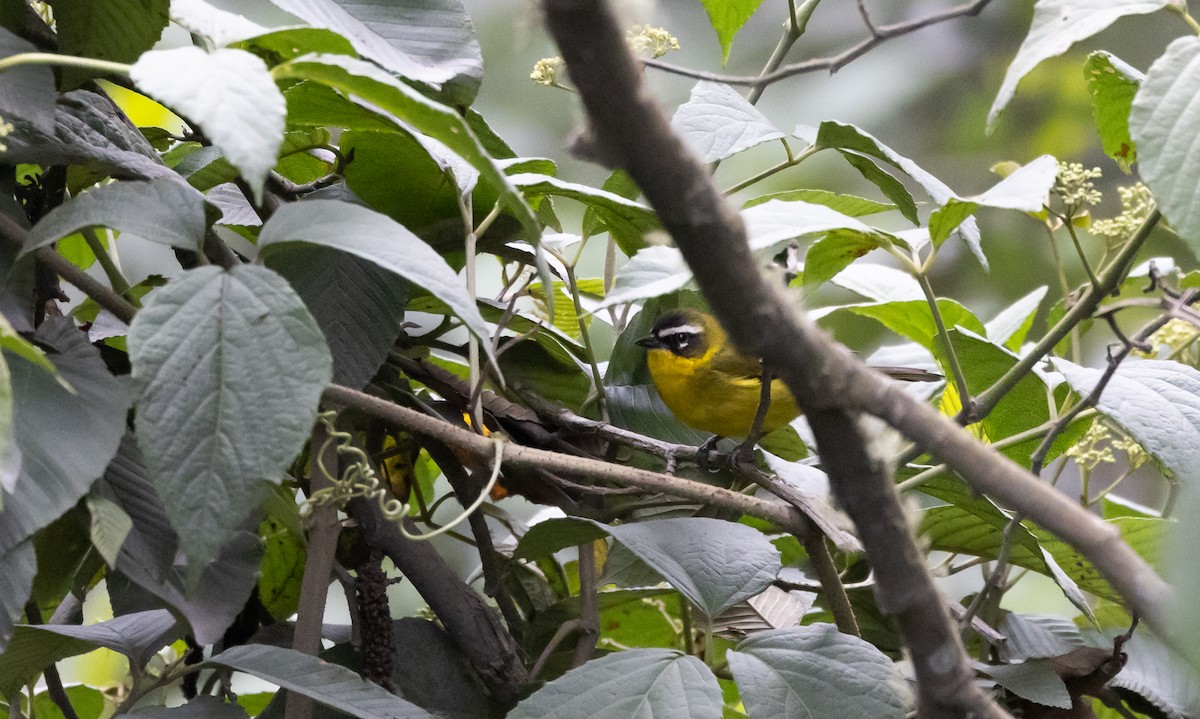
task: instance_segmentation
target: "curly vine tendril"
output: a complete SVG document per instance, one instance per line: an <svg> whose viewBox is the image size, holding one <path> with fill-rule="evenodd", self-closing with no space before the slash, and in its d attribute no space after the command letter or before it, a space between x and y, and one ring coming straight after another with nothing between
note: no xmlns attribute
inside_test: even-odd
<svg viewBox="0 0 1200 719"><path fill-rule="evenodd" d="M333 485L312 493L302 511L302 516L307 517L317 508L331 506L343 509L350 500L360 497L377 501L383 515L396 526L405 538L416 541L425 541L447 532L465 520L483 504L498 481L503 459L503 439L497 435L491 436L495 449L491 476L475 501L451 521L428 533L412 534L405 527L402 520L408 515L411 505L389 496L369 462L366 453L351 443L352 434L335 429L336 412L330 411L318 414L318 421L326 428L327 436L319 451L312 458L315 467ZM353 460L347 467L341 477L337 477L324 465L323 458L326 452L335 442L339 455L350 456Z"/></svg>

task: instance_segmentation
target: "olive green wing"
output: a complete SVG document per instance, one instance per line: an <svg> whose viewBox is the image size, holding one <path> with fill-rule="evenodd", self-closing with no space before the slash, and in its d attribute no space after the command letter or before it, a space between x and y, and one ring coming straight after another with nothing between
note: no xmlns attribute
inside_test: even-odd
<svg viewBox="0 0 1200 719"><path fill-rule="evenodd" d="M763 373L762 363L758 359L727 348L716 352L711 362L711 369L733 379L743 379L761 382Z"/></svg>

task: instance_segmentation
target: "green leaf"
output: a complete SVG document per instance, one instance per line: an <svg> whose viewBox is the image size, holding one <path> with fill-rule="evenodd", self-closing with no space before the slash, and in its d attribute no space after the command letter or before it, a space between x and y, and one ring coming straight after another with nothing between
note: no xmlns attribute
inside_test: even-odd
<svg viewBox="0 0 1200 719"><path fill-rule="evenodd" d="M904 184L878 166L871 159L849 151L841 150L840 152L844 159L868 181L877 186L884 195L892 201L903 217L907 219L914 224L919 224L919 216L916 202Z"/></svg>
<svg viewBox="0 0 1200 719"><path fill-rule="evenodd" d="M1019 662L1027 659L1050 658L1058 657L1086 645L1075 623L1064 617L1049 615L1027 615L1011 613L1006 615L998 629L1008 638L1001 648L1001 656L1008 662Z"/></svg>
<svg viewBox="0 0 1200 719"><path fill-rule="evenodd" d="M53 5L55 28L58 39L58 51L67 55L81 56L116 62L132 62L157 43L168 23L169 0L107 0L101 3L90 0L55 0ZM98 70L83 68L63 68L65 86L72 88L82 85L85 81L101 75Z"/></svg>
<svg viewBox="0 0 1200 719"><path fill-rule="evenodd" d="M1200 121L1200 109L1190 102L1200 91L1200 38L1190 36L1174 40L1161 57L1153 63L1133 102L1129 117L1129 130L1138 149L1139 173L1152 192L1163 213L1195 255L1200 253L1196 238L1200 233L1200 152L1194 146L1194 129Z"/></svg>
<svg viewBox="0 0 1200 719"><path fill-rule="evenodd" d="M1000 312L990 321L985 323L986 337L1012 351L1019 351L1037 315L1040 305L1048 290L1045 285L1031 292Z"/></svg>
<svg viewBox="0 0 1200 719"><path fill-rule="evenodd" d="M250 187L256 201L261 203L265 179L275 163L284 132L286 103L262 60L244 50L218 49L210 53L191 46L168 50L147 52L130 68L130 77L141 90L195 122L232 165L237 168Z"/></svg>
<svg viewBox="0 0 1200 719"><path fill-rule="evenodd" d="M1132 102L1145 75L1108 52L1098 51L1089 55L1084 68L1096 127L1104 152L1113 159L1127 172L1136 159L1136 147L1130 135L1129 120Z"/></svg>
<svg viewBox="0 0 1200 719"><path fill-rule="evenodd" d="M798 189L772 193L748 200L743 206L743 210L772 200L789 201L798 201L823 205L850 217L859 217L897 209L895 204L883 203L853 195L833 193L827 190L813 189Z"/></svg>
<svg viewBox="0 0 1200 719"><path fill-rule="evenodd" d="M698 156L701 162L710 163L722 160L760 144L785 137L768 119L739 93L728 85L701 80L692 89L688 101L679 107L671 119L672 128Z"/></svg>
<svg viewBox="0 0 1200 719"><path fill-rule="evenodd" d="M755 250L773 250L782 243L805 236L825 233L837 230L848 230L856 233L875 236L881 245L886 244L895 239L892 235L823 205L797 201L785 201L772 200L743 210L741 214L746 227L751 248Z"/></svg>
<svg viewBox="0 0 1200 719"><path fill-rule="evenodd" d="M236 703L227 703L213 696L200 695L181 705L173 707L159 706L143 707L130 712L122 712L120 716L130 719L245 719L248 715L245 709Z"/></svg>
<svg viewBox="0 0 1200 719"><path fill-rule="evenodd" d="M602 190L630 200L635 200L641 195L641 190L624 170L615 170L605 181L601 187ZM584 238L606 231L594 209L588 207L585 211L582 223L582 234ZM621 250L629 256L642 247L637 247L631 251ZM541 174L557 175L557 172L537 171Z"/></svg>
<svg viewBox="0 0 1200 719"><path fill-rule="evenodd" d="M101 647L110 649L129 657L132 663L139 667L157 651L183 634L178 622L170 612L161 609L124 615L108 621L90 625L18 625L12 640L0 658L0 693L9 696L51 664L68 657L80 655Z"/></svg>
<svg viewBox="0 0 1200 719"><path fill-rule="evenodd" d="M563 549L593 542L608 535L607 529L585 520L569 517L561 517L544 520L532 526L520 539L513 555L516 559L534 559L555 553Z"/></svg>
<svg viewBox="0 0 1200 719"><path fill-rule="evenodd" d="M28 540L12 548L0 553L0 651L4 650L9 643L14 631L14 621L23 614L25 604L30 597L37 568L37 560L32 540Z"/></svg>
<svg viewBox="0 0 1200 719"><path fill-rule="evenodd" d="M761 4L763 0L700 0L707 12L712 26L717 33L722 49L722 65L728 62L732 41L734 36L754 13Z"/></svg>
<svg viewBox="0 0 1200 719"><path fill-rule="evenodd" d="M662 296L679 290L691 281L692 275L681 253L676 248L665 246L651 246L640 250L617 272L612 289L599 306L604 307Z"/></svg>
<svg viewBox="0 0 1200 719"><path fill-rule="evenodd" d="M929 222L930 235L935 246L940 246L960 224L980 207L987 207L1034 212L1041 210L1047 200L1048 193L1056 178L1058 170L1057 161L1052 156L1043 155L1011 173L990 189L979 195L968 198L952 197L930 215Z"/></svg>
<svg viewBox="0 0 1200 719"><path fill-rule="evenodd" d="M746 525L703 517L689 517L624 524L608 527L609 534L664 578L708 617L713 618L735 604L761 592L775 580L780 569L779 552L761 532Z"/></svg>
<svg viewBox="0 0 1200 719"><path fill-rule="evenodd" d="M1166 474L1187 486L1200 482L1200 371L1178 362L1150 360L1124 362L1113 376L1096 404L1096 408L1117 424L1158 462ZM1056 357L1053 362L1070 387L1082 396L1090 395L1105 370L1082 367Z"/></svg>
<svg viewBox="0 0 1200 719"><path fill-rule="evenodd" d="M504 345L504 351L499 358L499 365L504 377L516 387L528 388L543 398L559 403L577 412L581 412L593 390L593 382L590 368L567 350L548 332L538 331L530 340ZM568 304L568 299L560 298L556 306Z"/></svg>
<svg viewBox="0 0 1200 719"><path fill-rule="evenodd" d="M110 374L98 352L68 318L47 318L34 337L37 342L56 351L50 358L58 372L57 378L14 354L6 354L13 387L15 444L20 456L20 473L10 492L5 491L0 519L0 554L6 553L74 506L83 497L116 452L124 427L129 398L125 385ZM71 451L63 451L63 437L71 438Z"/></svg>
<svg viewBox="0 0 1200 719"><path fill-rule="evenodd" d="M42 133L53 134L55 127L55 110L56 92L54 75L49 65L28 65L10 68L0 75L0 115L9 119L18 118L33 125ZM35 46L3 28L0 28L0 59L18 54L36 52Z"/></svg>
<svg viewBox="0 0 1200 719"><path fill-rule="evenodd" d="M349 40L358 54L405 78L437 86L449 85L448 93L455 105L470 105L478 89L483 70L481 50L470 19L460 0L428 0L400 3L389 0L371 0L367 2L350 2L346 0L271 0L275 4L315 26L331 29Z"/></svg>
<svg viewBox="0 0 1200 719"><path fill-rule="evenodd" d="M310 55L275 67L271 73L278 79L307 79L359 98L379 107L424 134L437 140L471 164L505 199L505 203L522 224L529 238L541 237L540 227L531 209L494 161L490 158L464 120L452 109L427 98L370 63L337 55Z"/></svg>
<svg viewBox="0 0 1200 719"><path fill-rule="evenodd" d="M847 719L879 719L904 717L912 701L891 659L862 639L841 633L832 624L815 624L803 627L765 631L749 637L725 655L751 719L808 719L812 717L843 717Z"/></svg>
<svg viewBox="0 0 1200 719"><path fill-rule="evenodd" d="M646 245L645 234L660 228L656 214L647 206L618 194L580 184L563 181L551 176L528 173L512 175L509 180L528 196L562 196L578 201L592 211L599 226L596 231L608 231L624 253L630 256Z"/></svg>
<svg viewBox="0 0 1200 719"><path fill-rule="evenodd" d="M1152 634L1137 631L1123 649L1129 657L1123 670L1108 684L1123 694L1131 693L1145 700L1161 711L1161 716L1183 719L1200 714L1200 687L1197 683L1195 673L1189 671L1180 658ZM1195 634L1187 627L1180 627L1188 638L1194 640Z"/></svg>
<svg viewBox="0 0 1200 719"><path fill-rule="evenodd" d="M293 287L312 313L328 342L334 363L333 378L336 383L356 388L362 388L377 372L400 334L408 295L407 281L393 272L355 254L331 248L297 243L291 246L283 244L264 254L264 264L282 275ZM265 248L260 236L260 248Z"/></svg>
<svg viewBox="0 0 1200 719"><path fill-rule="evenodd" d="M852 125L829 121L820 124L816 144L822 147L837 149L845 155L849 152L864 158L874 158L889 163L915 180L938 205L944 205L956 196L953 191L943 182L917 165L914 161L900 154L860 128ZM972 218L967 218L957 228L969 248L984 267L989 266L981 248L978 226ZM906 208L903 198L894 193L886 195L901 207L902 213ZM850 163L862 172L861 164ZM915 206L913 216L908 219L915 221Z"/></svg>
<svg viewBox="0 0 1200 719"><path fill-rule="evenodd" d="M994 443L1051 421L1047 385L1037 374L1031 373L1023 376L992 411L979 423L987 442ZM1011 351L984 338L964 330L952 329L948 334L965 376L967 389L972 395L977 395L993 385L1019 361L1019 357ZM1045 459L1047 464L1076 442L1091 422L1079 422L1072 425L1056 439ZM1030 465L1030 455L1040 446L1042 438L1038 437L1002 449L1003 454L1027 469ZM931 349L944 369L949 365L940 343L935 343Z"/></svg>
<svg viewBox="0 0 1200 719"><path fill-rule="evenodd" d="M234 47L270 57L272 64L291 60L310 53L324 53L348 55L352 56L356 54L350 40L331 30L317 27L297 26L276 29L230 44Z"/></svg>
<svg viewBox="0 0 1200 719"><path fill-rule="evenodd" d="M1060 55L1075 43L1102 31L1119 18L1130 15L1153 12L1170 4L1168 0L1039 0L1036 5L1033 20L1029 31L1007 71L989 112L987 123L989 133L994 127L995 121L1014 94L1019 81L1042 61Z"/></svg>
<svg viewBox="0 0 1200 719"><path fill-rule="evenodd" d="M201 249L207 227L204 196L183 182L163 179L119 182L87 191L50 211L31 231L22 253L26 254L86 228L99 226L133 234L150 241L194 251Z"/></svg>
<svg viewBox="0 0 1200 719"><path fill-rule="evenodd" d="M99 690L87 686L77 685L63 688L67 698L79 718L84 719L98 718L102 716L106 707L105 695ZM32 715L44 719L66 719L48 692L40 692L34 698Z"/></svg>
<svg viewBox="0 0 1200 719"><path fill-rule="evenodd" d="M586 716L592 719L626 719L633 716L649 719L717 719L721 717L722 697L716 678L700 660L674 650L654 648L621 651L591 661L548 683L518 705L509 715L509 719L569 719Z"/></svg>
<svg viewBox="0 0 1200 719"><path fill-rule="evenodd" d="M392 623L393 670L390 678L393 689L414 703L440 716L485 717L493 714L486 694L455 641L436 622L407 616ZM413 657L420 657L421 661L413 661Z"/></svg>
<svg viewBox="0 0 1200 719"><path fill-rule="evenodd" d="M997 684L1020 697L1041 705L1063 709L1071 709L1072 699L1063 680L1055 671L1054 663L1044 660L1030 660L1017 664L982 666L977 667L980 671L994 679Z"/></svg>
<svg viewBox="0 0 1200 719"><path fill-rule="evenodd" d="M269 516L261 523L259 532L264 544L264 550L257 590L263 608L273 617L282 621L291 616L297 611L307 555L307 547L303 535L289 530L281 521ZM289 508L294 515L299 514L295 502L291 500Z"/></svg>
<svg viewBox="0 0 1200 719"><path fill-rule="evenodd" d="M132 529L132 520L116 502L104 496L93 495L88 497L87 504L91 519L91 528L90 535L95 548L110 566L115 566L121 548Z"/></svg>
<svg viewBox="0 0 1200 719"><path fill-rule="evenodd" d="M803 283L806 288L815 288L831 279L856 259L881 246L878 236L846 230L835 230L813 243L806 252L803 273Z"/></svg>
<svg viewBox="0 0 1200 719"><path fill-rule="evenodd" d="M441 256L408 229L382 214L353 204L330 200L310 200L283 205L262 228L258 243L262 257L266 261L274 253L295 243L310 243L346 252L369 261L398 276L422 287L447 304L472 332L482 339L481 345L491 358L490 332L465 284Z"/></svg>
<svg viewBox="0 0 1200 719"><path fill-rule="evenodd" d="M256 644L232 647L207 660L206 665L224 667L247 673L291 691L308 697L321 704L361 719L432 719L425 710L398 697L345 668L293 650L265 645Z"/></svg>
<svg viewBox="0 0 1200 719"><path fill-rule="evenodd" d="M42 133L16 119L14 132L4 139L7 149L2 156L6 164L30 163L39 164L88 164L123 177L151 179L157 177L177 178L174 172L168 168L142 134L130 125L125 117L117 113L108 97L100 93L77 90L60 97L55 118L56 126L54 133Z"/></svg>
<svg viewBox="0 0 1200 719"><path fill-rule="evenodd" d="M1044 529L1038 528L1033 531L1042 547L1049 553L1065 575L1078 584L1079 588L1102 598L1117 602L1122 602L1120 594L1112 587L1095 566L1073 547ZM1161 570L1164 566L1162 559L1165 552L1168 531L1171 524L1169 520L1154 518L1118 517L1105 521L1118 529L1123 540L1140 556L1151 565Z"/></svg>
<svg viewBox="0 0 1200 719"><path fill-rule="evenodd" d="M277 483L307 438L321 393L332 377L331 356L316 322L286 281L267 268L243 265L226 271L210 265L187 271L150 295L131 325L128 340L134 382L139 392L137 434L154 480L175 529L189 540L181 546L188 558L189 587L250 511L258 505L271 483Z"/></svg>
<svg viewBox="0 0 1200 719"><path fill-rule="evenodd" d="M846 306L840 309L877 320L889 329L903 337L916 342L929 351L934 352L940 343L936 323L928 303L923 300L908 300ZM938 298L937 304L946 328L961 326L981 335L985 331L983 325L967 308L952 299Z"/></svg>
<svg viewBox="0 0 1200 719"><path fill-rule="evenodd" d="M172 21L193 35L198 35L211 41L213 45L221 47L263 35L268 29L240 15L220 9L201 0L173 0L170 13Z"/></svg>

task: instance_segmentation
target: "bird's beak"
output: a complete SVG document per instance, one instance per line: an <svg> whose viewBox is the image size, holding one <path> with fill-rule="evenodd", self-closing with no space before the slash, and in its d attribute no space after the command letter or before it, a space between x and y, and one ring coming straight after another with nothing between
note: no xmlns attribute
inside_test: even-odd
<svg viewBox="0 0 1200 719"><path fill-rule="evenodd" d="M662 346L660 341L654 335L649 335L635 341L635 344L642 347L649 348L657 348Z"/></svg>

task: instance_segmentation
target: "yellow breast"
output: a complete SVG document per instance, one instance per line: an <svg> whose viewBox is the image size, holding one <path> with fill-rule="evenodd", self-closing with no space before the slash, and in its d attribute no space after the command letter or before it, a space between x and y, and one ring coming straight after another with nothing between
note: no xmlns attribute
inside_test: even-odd
<svg viewBox="0 0 1200 719"><path fill-rule="evenodd" d="M728 437L744 437L749 433L760 402L761 380L734 376L712 369L711 352L696 358L681 357L663 349L652 349L647 354L648 366L659 394L669 409L684 423L697 429ZM771 404L763 423L763 432L769 432L786 424L800 414L793 397L780 380L774 380L771 385Z"/></svg>

